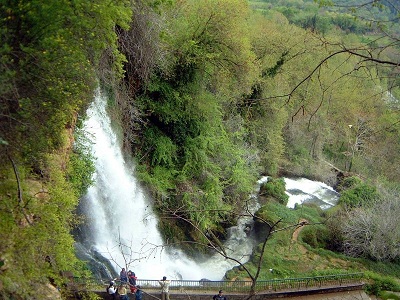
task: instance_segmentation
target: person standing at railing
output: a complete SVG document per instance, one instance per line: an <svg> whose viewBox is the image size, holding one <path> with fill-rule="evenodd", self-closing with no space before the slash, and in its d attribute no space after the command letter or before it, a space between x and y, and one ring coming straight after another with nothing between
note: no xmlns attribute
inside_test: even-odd
<svg viewBox="0 0 400 300"><path fill-rule="evenodd" d="M129 270L127 274L128 274L129 286L131 292L133 295L136 291L136 281L137 277L136 277L134 272L130 270Z"/></svg>
<svg viewBox="0 0 400 300"><path fill-rule="evenodd" d="M165 276L164 275L163 279L158 281L161 287L161 299L164 300L170 300L169 297L169 289L170 281L166 279L168 278Z"/></svg>
<svg viewBox="0 0 400 300"><path fill-rule="evenodd" d="M127 273L125 269L126 268L122 268L121 272L120 273L120 281L126 283L128 282L128 278Z"/></svg>
<svg viewBox="0 0 400 300"><path fill-rule="evenodd" d="M213 300L227 300L227 296L226 298L223 294L223 291L221 290L219 290L218 294L213 296Z"/></svg>

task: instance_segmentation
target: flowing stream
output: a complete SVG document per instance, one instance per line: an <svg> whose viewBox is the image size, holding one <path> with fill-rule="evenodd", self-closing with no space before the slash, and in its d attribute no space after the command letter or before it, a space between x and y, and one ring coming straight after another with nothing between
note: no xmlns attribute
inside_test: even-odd
<svg viewBox="0 0 400 300"><path fill-rule="evenodd" d="M339 194L333 188L329 186L324 183L316 181L312 181L305 178L285 178L286 190L286 194L290 197L287 206L290 208L294 208L296 204L309 203L313 203L319 206L323 209L327 209L337 204L339 198Z"/></svg>
<svg viewBox="0 0 400 300"><path fill-rule="evenodd" d="M135 272L139 279L159 279L166 275L169 279L200 280L204 278L210 280L221 280L227 271L237 265L234 261L225 259L219 253L207 258L199 256L195 259L188 258L180 249L169 246L164 247L162 239L157 227L157 219L152 209L152 203L134 176L134 165L126 160L123 156L119 139L111 125L111 121L106 112L106 99L98 93L88 110L88 118L84 124L84 129L90 136L92 153L96 160L96 170L94 176L94 183L80 202L78 212L85 217L85 221L75 233L77 242L76 249L78 257L86 261L98 279L107 280L116 276L123 266ZM287 193L290 197L288 207L294 207L295 203L314 202L324 208L334 205L338 197L337 193L324 184L303 179L286 179ZM256 241L254 235L244 231L253 221L248 217L240 218L237 225L228 230L228 238L224 245L229 255L243 262L248 260ZM257 194L260 184L268 179L264 177L258 181L253 195L249 195L253 213L258 209Z"/></svg>

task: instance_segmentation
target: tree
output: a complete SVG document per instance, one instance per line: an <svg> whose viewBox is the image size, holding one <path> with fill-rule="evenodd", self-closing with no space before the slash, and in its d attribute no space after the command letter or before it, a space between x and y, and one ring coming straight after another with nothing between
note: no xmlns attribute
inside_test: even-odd
<svg viewBox="0 0 400 300"><path fill-rule="evenodd" d="M127 28L131 13L128 1L122 0L111 3L101 0L90 3L83 1L61 1L48 3L21 0L22 1L6 1L1 4L0 17L0 33L2 44L0 51L1 58L0 69L0 137L8 142L9 153L22 154L27 162L38 168L42 154L60 147L63 142L63 129L73 127L76 115L92 98L95 81L95 71L102 53L105 49L110 48L114 59L113 70L121 76L123 56L117 51L117 37L113 29L116 24Z"/></svg>
<svg viewBox="0 0 400 300"><path fill-rule="evenodd" d="M345 253L351 256L358 257L365 257L380 261L395 261L400 258L400 222L398 217L400 213L399 191L392 191L385 193L381 200L369 207L360 207L351 209L347 211L347 221L343 222L341 226L344 238L343 243Z"/></svg>
<svg viewBox="0 0 400 300"><path fill-rule="evenodd" d="M187 219L202 221L201 228L210 227L219 228L219 220L230 221L226 213L231 208L235 208L250 192L256 177L255 155L248 150L246 143L237 136L241 134L241 127L236 131L228 115L225 119L225 110L236 102L235 97L250 89L253 77L253 56L250 43L247 38L248 30L246 19L249 12L246 2L241 0L197 1L178 1L175 6L169 7L165 14L168 18L160 39L161 47L164 54L162 60L156 62L148 81L137 91L135 102L141 113L141 119L135 119L138 136L132 142L131 146L140 161L139 171L142 179L148 183L155 195L157 208L162 211L165 206L178 208L183 206L188 208ZM222 216L206 213L213 209L226 211ZM204 214L196 213L203 210ZM161 224L166 227L171 224Z"/></svg>
<svg viewBox="0 0 400 300"><path fill-rule="evenodd" d="M269 48L262 52L262 43L255 44L258 61L262 62L263 74L269 74L270 78L261 82L255 90L262 92L250 94L245 101L258 109L275 104L279 107L279 113L283 115L285 110L288 117L282 131L287 160L281 159L284 168L295 174L321 174L315 164L327 158L341 169L347 169L369 176L372 170L379 171L392 179L398 176L398 172L385 162L385 157L396 160L393 156L398 152L397 143L380 143L384 140L390 141L396 134L399 122L395 97L399 93L398 82L398 44L395 32L379 27L379 19L363 37L335 30L328 31L324 36L297 28L290 28L281 18L269 12L267 17L274 18L276 27L282 27L264 38L268 42ZM362 147L354 147L352 143L356 141L354 129L359 122L363 122ZM320 14L328 12L340 16L343 12L337 6L331 7L323 6ZM282 30L292 33L287 37L283 34ZM398 22L394 20L390 23L396 28ZM281 48L274 45L281 39ZM349 131L349 125L354 126Z"/></svg>
<svg viewBox="0 0 400 300"><path fill-rule="evenodd" d="M359 58L359 63L357 69L375 67L379 70L378 76L385 78L384 82L387 82L387 91L393 91L398 90L400 82L398 80L400 71L399 66L400 62L398 56L400 42L396 33L399 27L398 16L400 9L399 2L390 0L380 0L368 1L366 0L359 4L345 3L340 3L340 1L316 1L322 6L327 6L332 8L346 11L353 15L354 19L360 19L369 25L371 29L370 32L374 31L367 42L358 46L350 46L343 43L332 43L339 48L332 55L341 55L342 53ZM330 41L325 42L332 44Z"/></svg>

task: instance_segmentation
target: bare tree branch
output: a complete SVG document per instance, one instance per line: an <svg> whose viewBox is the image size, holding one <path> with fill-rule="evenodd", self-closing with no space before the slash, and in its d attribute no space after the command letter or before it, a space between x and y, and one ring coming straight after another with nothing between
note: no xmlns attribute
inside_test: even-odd
<svg viewBox="0 0 400 300"><path fill-rule="evenodd" d="M29 225L33 225L29 218L28 217L25 211L25 208L23 199L22 190L20 182L19 174L17 168L17 167L13 160L9 154L7 154L8 157L12 165L13 169L16 179L17 183L18 195L18 200L19 206L23 215L25 219Z"/></svg>

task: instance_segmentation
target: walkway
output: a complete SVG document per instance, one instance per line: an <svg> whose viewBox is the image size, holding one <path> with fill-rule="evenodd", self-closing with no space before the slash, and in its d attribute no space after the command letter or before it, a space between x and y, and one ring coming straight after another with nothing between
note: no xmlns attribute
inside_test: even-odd
<svg viewBox="0 0 400 300"><path fill-rule="evenodd" d="M324 286L319 286L284 289L277 291L270 290L260 291L250 299L252 300L277 299L288 298L296 300L375 300L375 298L367 296L362 289L364 284L356 283L348 283L348 284ZM216 287L212 289L204 290L185 288L175 288L170 291L170 300L212 300L212 296L216 294L220 288ZM141 289L144 291L143 300L160 300L160 287L149 287ZM227 290L223 290L229 300L242 300L247 298L248 294L247 292L235 292ZM103 292L98 291L97 294L104 299L107 299L107 295ZM134 295L129 295L130 299L134 299Z"/></svg>
<svg viewBox="0 0 400 300"><path fill-rule="evenodd" d="M309 295L297 297L291 297L290 300L373 300L378 299L374 296L370 296L368 295L363 291L342 291L344 292L340 292L324 294ZM271 298L274 299L282 299L280 298Z"/></svg>
<svg viewBox="0 0 400 300"><path fill-rule="evenodd" d="M329 275L312 277L277 279L261 281L257 281L256 286L256 293L251 300L274 299L278 299L289 297L296 299L325 300L323 299L368 300L375 298L369 298L363 291L364 282L363 273L355 273L351 274L345 274ZM241 300L246 298L249 293L251 281L234 281L180 280L172 280L170 287L170 300L210 300L221 288L227 296L229 300ZM143 300L155 300L160 299L160 287L157 280L137 279L137 283L141 288L144 293ZM96 293L104 299L108 299L105 290L108 283L104 282L102 287L100 286L91 291ZM80 285L78 282L74 282L74 290L78 292L80 288L84 288L84 284ZM134 295L130 295L130 299L134 299Z"/></svg>

